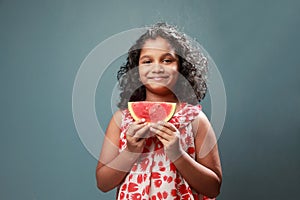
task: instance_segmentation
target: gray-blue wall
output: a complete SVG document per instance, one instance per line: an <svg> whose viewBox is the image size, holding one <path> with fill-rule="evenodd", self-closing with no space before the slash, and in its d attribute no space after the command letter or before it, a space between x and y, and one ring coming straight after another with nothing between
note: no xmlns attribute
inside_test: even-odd
<svg viewBox="0 0 300 200"><path fill-rule="evenodd" d="M0 108L0 159L0 199L50 199L113 199L115 191L103 193L96 189L95 172L96 161L87 151L78 137L73 120L72 111L72 89L76 74L83 60L96 45L112 35L129 29L151 24L163 20L181 27L189 35L197 39L211 55L223 76L228 102L226 122L219 143L224 179L219 199L225 200L230 199L298 199L297 190L300 186L300 90L300 41L300 1L294 0L243 0L211 1L207 0L191 1L123 1L35 0L0 0L0 85L1 89ZM111 116L111 112L105 112L100 123L106 124ZM99 103L101 96L97 93L97 109L108 106ZM108 85L115 82L115 77L108 79Z"/></svg>

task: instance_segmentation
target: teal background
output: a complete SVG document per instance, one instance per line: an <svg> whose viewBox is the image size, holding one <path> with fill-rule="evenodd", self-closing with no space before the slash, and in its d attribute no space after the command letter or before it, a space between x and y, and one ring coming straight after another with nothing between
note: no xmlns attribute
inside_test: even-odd
<svg viewBox="0 0 300 200"><path fill-rule="evenodd" d="M219 143L220 152L223 168L223 184L219 200L236 199L297 199L300 180L300 90L300 40L300 1L294 0L241 0L213 1L209 0L193 1L106 1L54 0L50 1L28 0L0 0L0 85L1 89L0 108L0 135L0 199L40 199L44 200L63 199L114 199L115 190L104 194L96 188L95 169L97 161L90 155L81 142L76 131L72 114L72 92L75 76L83 60L94 47L102 41L115 34L133 28L142 27L162 20L177 25L202 44L214 60L223 77L228 101L226 122ZM110 99L105 97L108 90L102 89L101 81L97 93L97 110L102 125L106 125L111 115L111 111L106 109ZM117 80L110 76L105 84L112 85Z"/></svg>

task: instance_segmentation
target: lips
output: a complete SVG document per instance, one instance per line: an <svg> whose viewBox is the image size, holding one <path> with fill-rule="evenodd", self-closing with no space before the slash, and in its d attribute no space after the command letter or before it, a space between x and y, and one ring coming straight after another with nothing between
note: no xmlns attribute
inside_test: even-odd
<svg viewBox="0 0 300 200"><path fill-rule="evenodd" d="M154 77L148 77L148 79L158 81L164 80L170 78L167 76L156 76Z"/></svg>

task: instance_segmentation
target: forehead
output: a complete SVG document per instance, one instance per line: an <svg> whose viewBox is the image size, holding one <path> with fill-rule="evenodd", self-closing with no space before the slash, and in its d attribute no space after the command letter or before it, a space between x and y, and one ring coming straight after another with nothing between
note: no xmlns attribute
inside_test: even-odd
<svg viewBox="0 0 300 200"><path fill-rule="evenodd" d="M150 39L146 40L142 48L141 53L141 54L146 53L146 52L156 50L154 51L171 52L175 52L174 48L172 46L167 40L160 37L158 37L154 39Z"/></svg>

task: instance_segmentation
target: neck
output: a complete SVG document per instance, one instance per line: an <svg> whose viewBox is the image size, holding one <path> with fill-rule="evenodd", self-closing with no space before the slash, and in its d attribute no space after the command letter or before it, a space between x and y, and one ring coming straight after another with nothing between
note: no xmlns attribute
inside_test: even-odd
<svg viewBox="0 0 300 200"><path fill-rule="evenodd" d="M146 92L146 97L145 101L149 101L164 102L171 102L178 103L178 100L176 96L172 93L165 95L158 95L150 92Z"/></svg>

